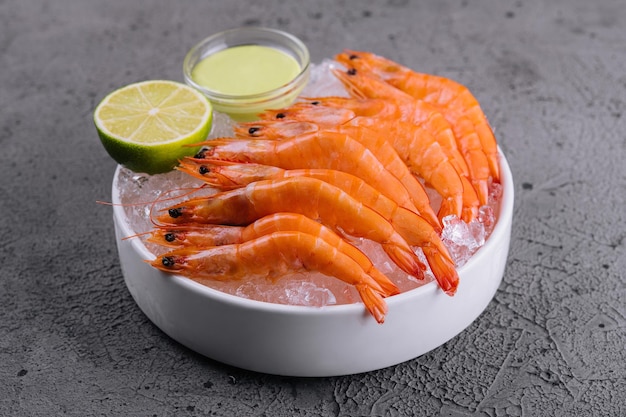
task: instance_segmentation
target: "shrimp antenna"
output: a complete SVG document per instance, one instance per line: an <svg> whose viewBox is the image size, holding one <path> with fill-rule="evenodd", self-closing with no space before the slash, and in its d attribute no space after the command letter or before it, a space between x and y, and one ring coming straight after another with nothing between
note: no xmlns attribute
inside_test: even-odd
<svg viewBox="0 0 626 417"><path fill-rule="evenodd" d="M366 97L365 93L361 90L350 80L350 76L355 74L356 69L350 69L347 71L340 71L336 69L333 69L332 72L342 83L352 97L360 99L365 99Z"/></svg>
<svg viewBox="0 0 626 417"><path fill-rule="evenodd" d="M157 203L161 203L167 201L177 200L188 196L193 194L207 187L207 184L202 184L201 186L195 187L179 188L165 191L160 194L156 199L151 202L148 216L151 223L156 227L162 228L168 226L166 225L160 224L155 220L153 215L155 207ZM178 191L184 191L189 190L184 193L172 197L164 198L160 198L164 195Z"/></svg>
<svg viewBox="0 0 626 417"><path fill-rule="evenodd" d="M139 237L152 233L152 231L145 231L143 232L142 232L127 236L121 238L121 240L127 240Z"/></svg>
<svg viewBox="0 0 626 417"><path fill-rule="evenodd" d="M219 169L215 169L216 166L225 166L234 165L235 162L210 159L203 159L200 165L196 160L190 159L191 162L184 162L176 168L181 171L206 182L207 184L220 189L229 189L238 188L239 184L220 172Z"/></svg>

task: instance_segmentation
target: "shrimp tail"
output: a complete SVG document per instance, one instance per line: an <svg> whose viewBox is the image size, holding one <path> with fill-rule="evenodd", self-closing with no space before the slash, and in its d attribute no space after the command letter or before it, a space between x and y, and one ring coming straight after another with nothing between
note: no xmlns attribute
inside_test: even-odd
<svg viewBox="0 0 626 417"><path fill-rule="evenodd" d="M385 297L395 295L400 293L399 289L390 279L377 269L373 268L368 273L376 282L380 286L381 294Z"/></svg>
<svg viewBox="0 0 626 417"><path fill-rule="evenodd" d="M462 211L461 218L465 223L469 224L476 217L478 213L477 209L476 209L472 207L464 207Z"/></svg>
<svg viewBox="0 0 626 417"><path fill-rule="evenodd" d="M452 296L455 294L459 283L459 278L454 264L448 260L434 247L424 247L423 250L430 267L440 287L447 295Z"/></svg>
<svg viewBox="0 0 626 417"><path fill-rule="evenodd" d="M424 272L426 267L413 252L400 247L395 244L382 244L383 249L396 265L404 271L418 279L422 280L424 277Z"/></svg>
<svg viewBox="0 0 626 417"><path fill-rule="evenodd" d="M480 205L484 205L488 203L489 188L489 184L488 180L482 179L472 179L471 182L478 196L480 203Z"/></svg>
<svg viewBox="0 0 626 417"><path fill-rule="evenodd" d="M476 192L468 178L464 175L460 175L461 180L463 184L463 208L461 216L462 220L469 224L478 214L479 203L478 196Z"/></svg>
<svg viewBox="0 0 626 417"><path fill-rule="evenodd" d="M451 198L443 198L441 204L438 214L438 218L441 219L449 215L455 215L458 217L460 217L462 213L462 203L459 199Z"/></svg>
<svg viewBox="0 0 626 417"><path fill-rule="evenodd" d="M381 294L373 290L370 286L364 284L360 284L355 286L365 306L370 313L376 320L379 323L383 324L387 311L387 306Z"/></svg>
<svg viewBox="0 0 626 417"><path fill-rule="evenodd" d="M476 129L479 136L483 141L483 143L486 153L486 155L491 173L495 182L500 183L500 165L494 133L485 116L483 115L484 123L477 125Z"/></svg>

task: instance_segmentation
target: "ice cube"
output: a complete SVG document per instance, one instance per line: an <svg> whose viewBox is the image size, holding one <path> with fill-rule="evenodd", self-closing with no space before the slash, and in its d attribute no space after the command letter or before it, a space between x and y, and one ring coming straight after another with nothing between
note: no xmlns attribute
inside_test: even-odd
<svg viewBox="0 0 626 417"><path fill-rule="evenodd" d="M178 196L190 195L200 189L204 182L176 170L162 174L152 175L138 174L121 166L117 185L120 191L120 200L125 209L129 224L134 231L141 232L149 229L153 226L150 220L151 216L164 206L175 204ZM215 191L208 188L200 190L205 193Z"/></svg>
<svg viewBox="0 0 626 417"><path fill-rule="evenodd" d="M488 204L493 208L498 205L501 199L503 191L502 186L502 184L498 183L492 183L489 189Z"/></svg>
<svg viewBox="0 0 626 417"><path fill-rule="evenodd" d="M475 241L470 229L469 225L455 215L451 215L443 218L442 222L443 222L442 240L447 247L456 265L460 266L464 265L471 256L475 248Z"/></svg>
<svg viewBox="0 0 626 417"><path fill-rule="evenodd" d="M208 138L229 137L233 136L235 122L227 115L221 112L213 111L213 122L212 126L211 131Z"/></svg>
<svg viewBox="0 0 626 417"><path fill-rule="evenodd" d="M326 97L330 96L349 97L349 95L341 82L332 73L333 69L345 70L345 68L339 63L333 60L325 59L318 64L312 64L311 69L309 82L300 95L303 97Z"/></svg>
<svg viewBox="0 0 626 417"><path fill-rule="evenodd" d="M323 306L336 304L336 296L327 288L319 287L312 282L304 281L290 281L284 289L284 296L280 298L287 304L307 306Z"/></svg>
<svg viewBox="0 0 626 417"><path fill-rule="evenodd" d="M271 282L264 279L250 279L235 288L228 288L228 284L224 283L215 283L216 287L225 292L231 292L235 295L245 298L274 303L282 304L317 307L337 304L337 298L320 274L311 274L308 276L305 274L289 274L292 276L287 276L280 279L275 282ZM343 291L343 287L339 287L339 292ZM322 278L320 282L317 278Z"/></svg>
<svg viewBox="0 0 626 417"><path fill-rule="evenodd" d="M484 228L485 240L490 235L493 230L496 221L494 209L492 205L486 205L479 208L477 219L482 224ZM484 239L483 242L484 245Z"/></svg>
<svg viewBox="0 0 626 417"><path fill-rule="evenodd" d="M474 218L468 225L468 229L471 236L473 240L473 245L474 251L483 246L485 241L485 227L480 218Z"/></svg>

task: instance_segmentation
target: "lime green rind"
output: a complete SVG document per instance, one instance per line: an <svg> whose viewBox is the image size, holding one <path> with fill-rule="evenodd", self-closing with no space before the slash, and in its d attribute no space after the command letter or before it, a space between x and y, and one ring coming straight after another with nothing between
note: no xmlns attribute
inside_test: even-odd
<svg viewBox="0 0 626 417"><path fill-rule="evenodd" d="M175 168L184 157L194 155L202 146L185 146L196 144L206 139L210 133L211 123L208 123L203 129L186 141L179 141L168 146L161 144L157 146L148 144L144 145L122 141L99 132L99 136L102 144L111 157L119 164L138 173L145 173L151 175L168 172Z"/></svg>

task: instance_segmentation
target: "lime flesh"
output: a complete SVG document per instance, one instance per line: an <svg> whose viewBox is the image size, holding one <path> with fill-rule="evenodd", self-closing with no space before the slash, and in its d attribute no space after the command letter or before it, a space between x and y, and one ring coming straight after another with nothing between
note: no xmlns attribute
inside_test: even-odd
<svg viewBox="0 0 626 417"><path fill-rule="evenodd" d="M114 91L102 100L94 112L94 121L102 144L111 157L120 164L136 172L151 174L166 172L174 168L182 157L195 154L200 146L187 146L205 141L211 129L212 119L212 108L210 102L198 91L184 84L171 81L155 80L132 84Z"/></svg>

